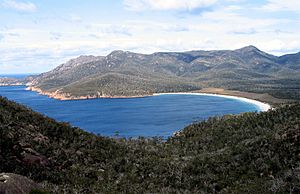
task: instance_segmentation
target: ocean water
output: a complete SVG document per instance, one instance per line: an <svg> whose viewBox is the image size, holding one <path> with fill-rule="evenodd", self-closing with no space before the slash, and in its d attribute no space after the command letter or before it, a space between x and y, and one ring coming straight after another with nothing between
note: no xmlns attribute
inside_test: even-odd
<svg viewBox="0 0 300 194"><path fill-rule="evenodd" d="M34 74L0 74L0 78L5 77L11 78L22 79L28 76L33 75L38 75L36 74L32 73Z"/></svg>
<svg viewBox="0 0 300 194"><path fill-rule="evenodd" d="M212 116L218 116L226 114L237 114L242 112L261 111L257 105L251 104L238 100L212 96L203 96L180 94L161 95L142 98L122 99L95 99L68 101L61 101L49 98L34 92L25 90L25 86L4 86L0 88L0 95L17 102L25 105L36 111L60 121L69 122L71 125L80 127L89 132L106 136L134 137L143 136L148 137L159 136L165 138L177 131L192 123L207 119Z"/></svg>

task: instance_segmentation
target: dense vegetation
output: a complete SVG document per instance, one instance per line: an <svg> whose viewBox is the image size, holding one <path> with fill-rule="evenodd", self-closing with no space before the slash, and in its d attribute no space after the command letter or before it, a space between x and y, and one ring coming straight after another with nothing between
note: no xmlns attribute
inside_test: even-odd
<svg viewBox="0 0 300 194"><path fill-rule="evenodd" d="M163 141L158 138L148 139L124 139L101 137L70 126L66 123L60 123L6 99L0 96L0 164L0 172L10 172L24 175L42 184L45 188L54 193L68 192L73 193L101 193L142 193L146 192L153 193L216 193L300 193L300 104L288 105L264 113L249 113L212 118L205 121L188 126L175 136Z"/></svg>
<svg viewBox="0 0 300 194"><path fill-rule="evenodd" d="M268 93L273 96L280 98L295 99L300 99L300 53L277 57L266 53L252 46L248 46L237 50L197 51L156 53L148 55L136 53L120 51L115 51L105 57L83 56L71 60L59 66L53 70L42 74L34 78L32 82L34 86L48 92L53 92L58 91L63 94L67 94L74 97L85 96L91 96L95 97L104 96L125 96L146 95L161 92L180 92L196 90L203 88L213 87L247 92L262 93Z"/></svg>

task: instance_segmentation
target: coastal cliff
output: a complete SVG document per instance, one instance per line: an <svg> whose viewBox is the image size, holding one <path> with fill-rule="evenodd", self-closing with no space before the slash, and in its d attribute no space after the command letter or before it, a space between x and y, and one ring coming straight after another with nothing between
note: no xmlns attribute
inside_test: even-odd
<svg viewBox="0 0 300 194"><path fill-rule="evenodd" d="M130 96L112 96L98 93L97 95L76 96L72 96L72 94L68 93L64 93L60 90L57 90L53 92L42 91L41 89L36 87L29 86L25 89L28 90L33 91L39 93L39 94L49 96L47 97L59 100L79 100L88 99L105 98L141 98L146 96L146 95ZM148 95L147 96L151 96L149 95Z"/></svg>

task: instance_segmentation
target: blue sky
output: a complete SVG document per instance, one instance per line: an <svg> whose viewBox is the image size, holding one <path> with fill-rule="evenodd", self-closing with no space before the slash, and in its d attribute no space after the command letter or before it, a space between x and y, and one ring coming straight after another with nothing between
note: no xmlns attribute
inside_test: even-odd
<svg viewBox="0 0 300 194"><path fill-rule="evenodd" d="M264 51L277 55L296 52L300 52L300 0L294 0L172 0L0 0L0 74L19 73L35 73L47 71L69 59L82 55L106 55L112 51L118 49L127 50L135 52L148 53L163 51L208 50L215 49L234 49L249 45L254 45Z"/></svg>

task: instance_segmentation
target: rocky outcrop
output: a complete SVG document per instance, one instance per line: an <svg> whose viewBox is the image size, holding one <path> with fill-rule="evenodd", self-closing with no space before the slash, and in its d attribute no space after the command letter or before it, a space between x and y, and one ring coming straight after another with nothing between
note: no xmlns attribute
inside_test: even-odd
<svg viewBox="0 0 300 194"><path fill-rule="evenodd" d="M0 176L0 194L27 194L33 191L34 190L40 190L42 189L41 186L30 179L26 177L19 175L11 173L1 173Z"/></svg>

